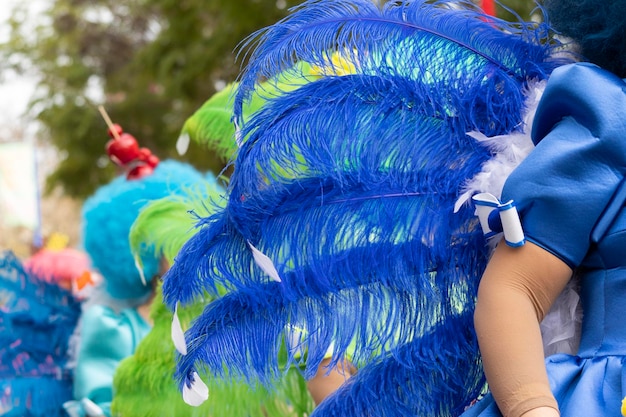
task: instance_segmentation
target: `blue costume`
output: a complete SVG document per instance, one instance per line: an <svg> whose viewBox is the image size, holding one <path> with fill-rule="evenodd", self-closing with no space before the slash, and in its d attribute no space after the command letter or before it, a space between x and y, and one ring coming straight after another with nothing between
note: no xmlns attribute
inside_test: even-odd
<svg viewBox="0 0 626 417"><path fill-rule="evenodd" d="M583 315L582 339L577 355L556 354L547 358L546 363L550 385L563 417L580 416L620 416L620 404L626 393L626 374L624 370L626 351L626 327L622 321L624 312L623 297L626 292L626 180L626 85L620 78L594 65L581 63L565 66L554 71L546 88L533 125L533 139L537 147L508 178L503 191L503 200L514 199L518 205L526 238L559 258L576 271L580 280ZM488 396L462 416L502 416L492 397Z"/></svg>

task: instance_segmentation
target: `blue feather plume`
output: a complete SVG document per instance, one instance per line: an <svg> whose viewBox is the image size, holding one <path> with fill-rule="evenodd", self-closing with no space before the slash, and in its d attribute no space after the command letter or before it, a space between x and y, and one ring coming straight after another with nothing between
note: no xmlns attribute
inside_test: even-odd
<svg viewBox="0 0 626 417"><path fill-rule="evenodd" d="M465 313L459 316L449 319L445 327L437 327L422 337L403 346L391 355L380 358L348 380L337 393L326 400L313 412L312 417L360 417L365 415L415 417L446 416L459 416L471 401L477 398L484 391L486 382L480 366L481 361L475 336L472 331L473 325L473 318L471 314Z"/></svg>
<svg viewBox="0 0 626 417"><path fill-rule="evenodd" d="M481 100L475 94L479 89L487 107L493 104L495 112L505 113L501 107L508 105L502 98L501 83L510 95L518 89L514 86L534 77L542 78L561 62L556 59L547 59L551 50L548 25L521 22L514 24L481 14L478 8L470 1L446 1L384 2L380 5L368 0L315 0L307 1L293 9L293 13L282 21L250 36L242 45L243 51L255 47L250 59L250 63L241 77L241 82L234 102L235 116L240 119L242 106L262 80L275 78L284 71L296 71L294 63L302 61L327 69L327 75L333 75L334 71L329 65L333 53L339 53L353 65L357 73L390 76L396 74L432 90L422 97L441 101L448 93L465 96L471 100ZM464 110L472 112L471 105Z"/></svg>
<svg viewBox="0 0 626 417"><path fill-rule="evenodd" d="M492 155L465 133L476 129L489 136L510 133L521 127L526 83L533 79L544 79L559 62L550 58L554 46L542 24L508 24L480 14L470 2L419 1L389 2L380 7L366 0L320 0L303 3L286 19L248 39L247 47L258 41L235 98L234 114L245 140L237 154L226 209L197 223L201 230L184 246L164 280L164 300L171 309L210 292L220 298L208 305L186 333L187 355L179 356L177 376L181 386L190 384L196 369L219 377L245 379L270 385L285 372L279 353L281 344L301 328L296 347L287 343L287 362L301 367L306 377L313 376L332 345L332 366L347 357L361 369L352 387L383 386L378 404L396 404L383 410L360 394L342 390L320 415L341 415L355 401L383 416L415 414L451 416L474 399L483 384L482 370L470 322L459 323L471 317L478 281L486 263L488 251L476 219L468 206L453 214L453 206L465 181L475 175ZM259 81L294 78L293 89L269 96L262 109L244 121L240 108L253 92L261 94ZM276 283L255 263L250 244L272 259L281 280ZM318 78L303 73L300 60L320 69ZM349 71L337 71L332 60L338 55ZM396 392L398 378L406 378L407 391ZM472 380L460 383L455 369ZM433 364L432 352L446 353ZM218 288L227 288L228 294L220 297ZM415 401L406 399L415 390ZM426 397L432 405L420 403Z"/></svg>
<svg viewBox="0 0 626 417"><path fill-rule="evenodd" d="M435 208L451 213L458 185L465 176L459 162L455 161L461 174L452 190L445 183L451 179L425 175L421 184L409 169L401 175L391 169L376 173L366 166L361 175L350 173L338 178L342 184L335 184L332 178L301 179L280 185L253 195L235 192L240 175L234 178L228 219L242 216L242 221L221 222L221 227L208 227L207 233L198 233L181 252L165 282L165 291L171 296L182 289L193 287L197 297L203 289L216 288L216 282L236 292L237 304L245 293L250 311L259 312L262 305L269 317L299 317L293 322L308 329L331 329L308 345L310 365L316 364L310 358L321 352L318 364L332 339L339 359L355 336L352 331L343 333L348 318L367 318L374 325L356 337L377 346L363 344L363 351L373 351L407 340L419 329L420 322L415 315L421 314L423 320L441 318L444 314L426 314L429 307L442 308L433 299L431 277L433 271L437 271L438 286L446 288L458 287L466 275L475 276L479 271L465 271L457 266L463 262L455 258L460 252L451 252L450 247L467 239L482 240L469 211L454 217L449 215L443 219L430 215ZM264 340L244 334L239 340L225 341L224 327L233 327L231 323L222 325L223 312L210 317L205 314L199 318L188 336L192 346L179 371L185 376L193 367L198 347L207 350L238 346L244 358L252 359L244 340ZM387 289L395 288L410 301L409 308L398 309L394 322L413 323L387 334L373 323L387 323L390 318L362 301L362 290L371 291L374 285ZM253 369L262 380L278 340L274 337L263 345L255 344L249 348L257 350L264 346L269 350L250 365L241 359L230 361L222 351L208 368L217 373L227 364L231 371L250 375ZM278 291L261 291L250 286L268 282L268 278L257 267L245 245L250 239L274 260L283 279ZM429 145L402 156L432 165L431 170L441 174L440 164L450 163L458 152L455 146L449 146L450 154L443 155L439 148L427 150L434 141L417 141ZM199 323L211 323L212 334L223 335L212 343L196 343L207 330ZM231 297L212 302L210 312L241 308L229 304ZM310 304L313 297L333 314L325 318L320 308L308 311L299 306ZM481 260L486 256L479 242L469 247L480 249L466 254L472 259ZM287 302L300 313L287 314L278 307ZM396 300L403 301L397 293L390 291L389 310ZM450 131L434 129L435 137L449 137ZM271 324L261 320L261 325L272 326L282 331L286 323ZM199 285L188 277L196 275L209 284ZM389 158L389 152L382 152L377 165ZM439 234L438 243L423 244ZM321 240L317 236L337 236L337 239ZM168 297L170 304L186 299ZM467 297L459 303L471 304L473 298ZM272 362L276 366L270 374L277 375L278 362ZM473 161L471 173L481 166ZM325 148L316 142L311 150ZM250 329L251 325L240 324L238 328ZM485 160L475 151L478 163ZM193 258L199 254L203 257L201 262ZM190 273L185 270L190 267L197 269ZM258 242L258 235L263 236L263 242ZM352 359L361 362L358 354ZM199 361L207 364L211 358Z"/></svg>
<svg viewBox="0 0 626 417"><path fill-rule="evenodd" d="M356 97L342 106L335 100L319 106L301 106L298 97L312 94L304 87L270 106L256 118L265 129L256 131L241 150L236 173L231 180L231 193L227 213L219 213L198 225L206 231L197 235L178 256L180 283L164 282L167 302L176 290L175 301L187 302L183 289L188 286L195 288L188 292L198 297L209 279L214 279L227 288L245 286L249 282L251 255L246 249L247 239L257 246L262 230L283 231L272 245L272 258L281 266L281 259L296 256L306 245L316 252L314 266L323 274L332 251L345 250L347 245L363 246L359 239L372 239L375 234L387 240L402 240L419 229L428 241L438 226L418 227L419 220L437 222L436 218L422 218L426 213L421 206L425 204L443 208L455 199L461 182L479 169L489 154L464 133L455 138L449 126L432 117L423 116L420 111L402 104L402 96L392 96L391 92L381 99L396 105L379 105L371 99L365 104ZM347 236L351 228L356 231L365 227L361 233L353 233L353 243L309 240L306 231L316 222L326 236ZM314 86L321 97L332 98L323 79ZM280 112L285 116L273 124L265 123L265 117ZM294 247L295 253L285 253L289 249L279 242L294 242L305 239ZM261 272L252 270L252 279L258 281L268 280ZM473 157L465 162L457 159L464 151ZM199 285L188 276L200 276L205 285ZM437 138L447 138L449 142L443 150ZM384 236L390 228L385 225L390 222L397 232ZM305 259L293 265L308 264L311 260ZM342 216L347 220L339 224L334 220ZM375 112L381 112L384 117L372 118ZM447 254L448 245L444 244L440 250ZM283 103L292 106L283 111ZM263 185L271 177L270 187ZM202 262L193 259L201 255ZM464 221L460 215L455 221Z"/></svg>

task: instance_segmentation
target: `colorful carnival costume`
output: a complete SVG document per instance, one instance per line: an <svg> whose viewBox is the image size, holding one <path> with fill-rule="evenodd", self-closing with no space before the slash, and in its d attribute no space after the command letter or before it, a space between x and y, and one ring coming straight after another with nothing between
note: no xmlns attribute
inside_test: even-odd
<svg viewBox="0 0 626 417"><path fill-rule="evenodd" d="M247 384L237 383L226 384L221 380L207 380L212 395L210 399L197 408L184 403L173 377L175 366L175 350L170 338L172 314L162 302L160 286L151 308L151 317L155 323L149 334L141 341L134 354L121 362L115 373L114 382L115 395L111 407L112 415L123 417L140 417L227 416L232 417L277 416L306 416L312 408L310 399L306 394L305 383L296 370L292 370L275 390L269 391L260 386L252 390ZM193 227L198 216L217 211L223 203L223 190L212 176L207 174L206 189L182 196L167 197L150 203L142 209L131 230L130 239L132 248L149 245L154 248L154 253L161 253L171 263L185 241L204 226ZM178 316L183 326L187 328L190 322L212 299L208 296L185 309L178 309Z"/></svg>
<svg viewBox="0 0 626 417"><path fill-rule="evenodd" d="M103 283L100 289L90 300L81 318L80 331L80 344L74 376L74 392L75 402L67 404L68 411L73 409L79 415L110 415L110 403L113 397L113 375L120 361L133 353L142 339L148 334L152 326L138 310L151 301L154 296L155 279L160 273L161 256L153 253L150 248L140 248L139 253L143 262L139 269L129 244L129 232L142 207L149 202L169 195L181 193L204 181L204 176L189 165L173 161L160 162L149 151L139 147L117 125L110 129L116 137L109 142L107 149L113 160L128 169L126 173L101 188L84 203L83 210L83 235L84 247L91 257L94 266L102 275Z"/></svg>
<svg viewBox="0 0 626 417"><path fill-rule="evenodd" d="M277 416L305 416L311 413L313 405L304 380L296 368L290 368L272 390L257 384L253 387L240 381L207 380L208 388L212 394L208 401L197 407L186 404L181 397L173 377L175 365L175 348L169 337L173 315L162 302L160 286L150 312L155 325L133 355L122 362L116 371L114 381L115 396L111 407L113 416L127 417L172 416L227 416L232 417ZM181 247L191 236L211 225L199 220L222 209L226 201L225 192L212 175L207 174L204 186L180 195L167 197L147 204L142 210L133 225L130 235L131 248L150 247L154 254L162 254L170 265ZM232 97L236 84L232 84L213 96L185 123L177 148L184 153L187 141L193 140L212 150L227 162L236 150L235 137L236 131L232 122ZM191 322L214 297L204 293L202 298L188 307L177 310L177 316L183 328L187 328ZM245 111L251 113L258 110L265 103L265 99L256 96ZM138 264L142 263L141 257L137 257Z"/></svg>
<svg viewBox="0 0 626 417"><path fill-rule="evenodd" d="M72 375L68 366L70 359L68 352L70 339L80 315L80 302L67 290L56 284L61 281L69 282L83 274L88 264L86 256L78 251L65 249L57 251L42 249L41 253L27 261L28 269L9 251L0 252L0 415L4 417L43 417L66 416L61 405L72 397ZM64 261L59 263L52 259L57 255Z"/></svg>
<svg viewBox="0 0 626 417"><path fill-rule="evenodd" d="M208 226L195 235L183 248L164 280L164 301L173 311L208 292L216 297L185 334L186 343L179 347L177 375L184 397L197 404L210 395L203 380L216 377L240 379L272 385L281 376L280 347L286 344L288 362L301 366L305 377L311 377L330 350L334 366L349 355L360 371L318 408L313 415L344 416L457 416L484 390L484 377L471 319L479 278L490 254L473 208L458 201L472 179L479 179L475 191L497 190L499 180L483 169L499 155L518 163L514 142L528 128L524 123L535 86L562 62L553 58L547 27L540 24L510 25L480 13L470 2L389 2L381 7L369 1L307 1L286 19L249 40L257 45L235 95L235 119L240 146L234 164L226 209L204 220ZM267 104L248 118L240 109L255 94L264 95L263 82L274 82L285 73L308 80L278 94L266 94ZM319 71L320 77L310 80L300 66L303 62ZM226 295L218 294L218 286L228 289Z"/></svg>

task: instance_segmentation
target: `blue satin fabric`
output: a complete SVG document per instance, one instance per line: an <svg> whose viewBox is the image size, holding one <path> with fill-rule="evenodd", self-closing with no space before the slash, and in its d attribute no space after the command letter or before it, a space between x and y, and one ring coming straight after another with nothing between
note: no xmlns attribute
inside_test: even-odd
<svg viewBox="0 0 626 417"><path fill-rule="evenodd" d="M74 397L78 400L88 398L103 409L105 415L110 416L110 406L113 396L113 379L114 373L121 360L133 354L138 344L150 331L151 327L138 313L135 309L125 309L118 314L108 307L96 305L85 312L81 320L81 335L80 350L74 376Z"/></svg>
<svg viewBox="0 0 626 417"><path fill-rule="evenodd" d="M624 201L618 200L626 171L626 82L591 64L574 64L556 70L550 79L539 107L533 128L536 148L508 179L503 192L503 200L514 199L520 208L523 227L528 239L554 254L576 270L581 280L581 296L583 307L583 323L581 343L577 356L558 354L545 359L552 390L559 404L562 417L588 416L597 417L620 417L621 400L626 396L626 374L624 370L626 351L626 213ZM490 394L461 416L501 417L500 413ZM599 225L603 225L596 242L592 239Z"/></svg>
<svg viewBox="0 0 626 417"><path fill-rule="evenodd" d="M574 268L582 263L590 248L590 236L594 226L603 213L626 173L626 83L612 74L590 64L573 64L555 70L548 83L533 124L533 138L537 145L535 149L509 177L503 190L502 201L514 199L521 213L525 235L531 241L553 253Z"/></svg>

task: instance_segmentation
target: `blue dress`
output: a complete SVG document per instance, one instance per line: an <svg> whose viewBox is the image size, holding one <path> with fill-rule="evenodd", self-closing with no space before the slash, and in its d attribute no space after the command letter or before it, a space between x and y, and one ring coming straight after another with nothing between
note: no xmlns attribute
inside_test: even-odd
<svg viewBox="0 0 626 417"><path fill-rule="evenodd" d="M595 417L619 417L622 398L626 395L626 375L624 368L626 353L626 226L626 83L614 75L590 64L579 63L558 68L550 78L537 112L533 127L533 139L537 146L529 156L510 176L503 191L502 201L514 199L518 205L526 238L557 256L575 270L581 281L583 316L581 344L576 356L559 354L546 358L546 365L552 391L559 404L562 417L586 416ZM490 395L461 415L467 417L502 416Z"/></svg>

